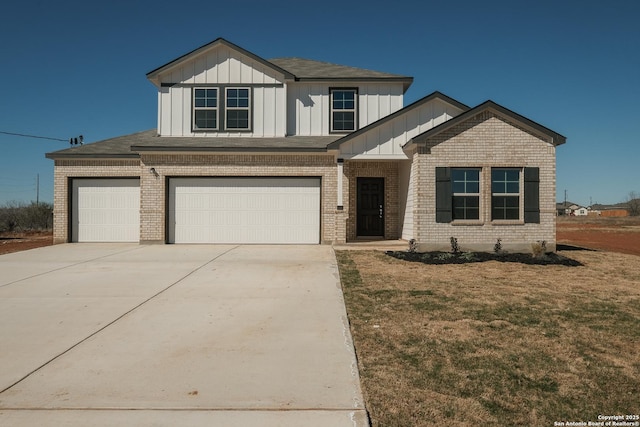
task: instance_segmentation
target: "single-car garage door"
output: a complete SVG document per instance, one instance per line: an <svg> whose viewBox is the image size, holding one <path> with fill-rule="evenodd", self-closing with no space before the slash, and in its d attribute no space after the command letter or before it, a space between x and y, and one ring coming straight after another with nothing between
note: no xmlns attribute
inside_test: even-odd
<svg viewBox="0 0 640 427"><path fill-rule="evenodd" d="M140 194L139 179L108 179L72 179L72 205L71 218L72 242L138 242L140 234Z"/></svg>
<svg viewBox="0 0 640 427"><path fill-rule="evenodd" d="M317 244L320 240L320 178L207 177L205 178L171 178L169 188L168 236L169 243L262 243Z"/></svg>

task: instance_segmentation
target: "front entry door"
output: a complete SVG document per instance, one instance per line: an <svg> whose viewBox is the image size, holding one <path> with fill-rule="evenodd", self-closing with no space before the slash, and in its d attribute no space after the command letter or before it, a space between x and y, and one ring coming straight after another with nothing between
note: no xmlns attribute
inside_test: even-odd
<svg viewBox="0 0 640 427"><path fill-rule="evenodd" d="M384 178L357 178L357 236L384 236Z"/></svg>

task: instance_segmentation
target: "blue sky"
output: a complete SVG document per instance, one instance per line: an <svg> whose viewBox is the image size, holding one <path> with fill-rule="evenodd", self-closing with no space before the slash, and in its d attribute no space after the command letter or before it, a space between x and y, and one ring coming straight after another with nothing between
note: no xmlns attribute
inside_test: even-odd
<svg viewBox="0 0 640 427"><path fill-rule="evenodd" d="M581 204L622 202L632 190L640 193L640 2L633 0L475 1L339 1L305 2L288 0L269 2L251 0L234 2L183 0L179 2L120 0L102 2L60 0L49 2L11 2L3 4L0 31L0 131L66 139L84 134L86 143L157 127L156 91L144 74L220 36L264 58L294 56L412 76L415 82L404 97L406 105L436 90L470 106L492 100L566 136L568 142L557 150L557 200L562 201L565 189L570 200ZM11 136L0 133L0 205L9 201L28 202L36 199L36 178L39 174L39 200L53 201L53 161L45 158L44 153L69 147L67 142Z"/></svg>

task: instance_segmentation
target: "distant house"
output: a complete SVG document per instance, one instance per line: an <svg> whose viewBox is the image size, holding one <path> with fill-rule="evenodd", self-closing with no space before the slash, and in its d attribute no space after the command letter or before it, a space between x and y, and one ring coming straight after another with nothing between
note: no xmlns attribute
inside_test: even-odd
<svg viewBox="0 0 640 427"><path fill-rule="evenodd" d="M587 216L589 213L589 209L588 209L584 207L579 207L575 209L574 209L572 213L572 215L577 216Z"/></svg>
<svg viewBox="0 0 640 427"><path fill-rule="evenodd" d="M506 250L529 251L532 242L546 240L548 249L555 250L556 147L565 143L566 137L489 100L472 108L437 91L405 107L403 97L414 78L299 58L266 59L220 38L147 73L147 78L158 90L157 128L46 154L55 161L54 242L123 241L166 243L280 243L329 244L371 239L415 239L419 250L450 249L450 237L456 237L463 250L492 250L498 238Z"/></svg>

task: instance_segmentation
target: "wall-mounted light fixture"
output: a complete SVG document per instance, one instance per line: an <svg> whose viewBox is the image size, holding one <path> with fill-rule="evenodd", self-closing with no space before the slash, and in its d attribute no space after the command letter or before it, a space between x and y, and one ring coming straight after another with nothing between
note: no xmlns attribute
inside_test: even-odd
<svg viewBox="0 0 640 427"><path fill-rule="evenodd" d="M150 171L155 177L159 177L159 174L153 166L151 169L150 167Z"/></svg>

